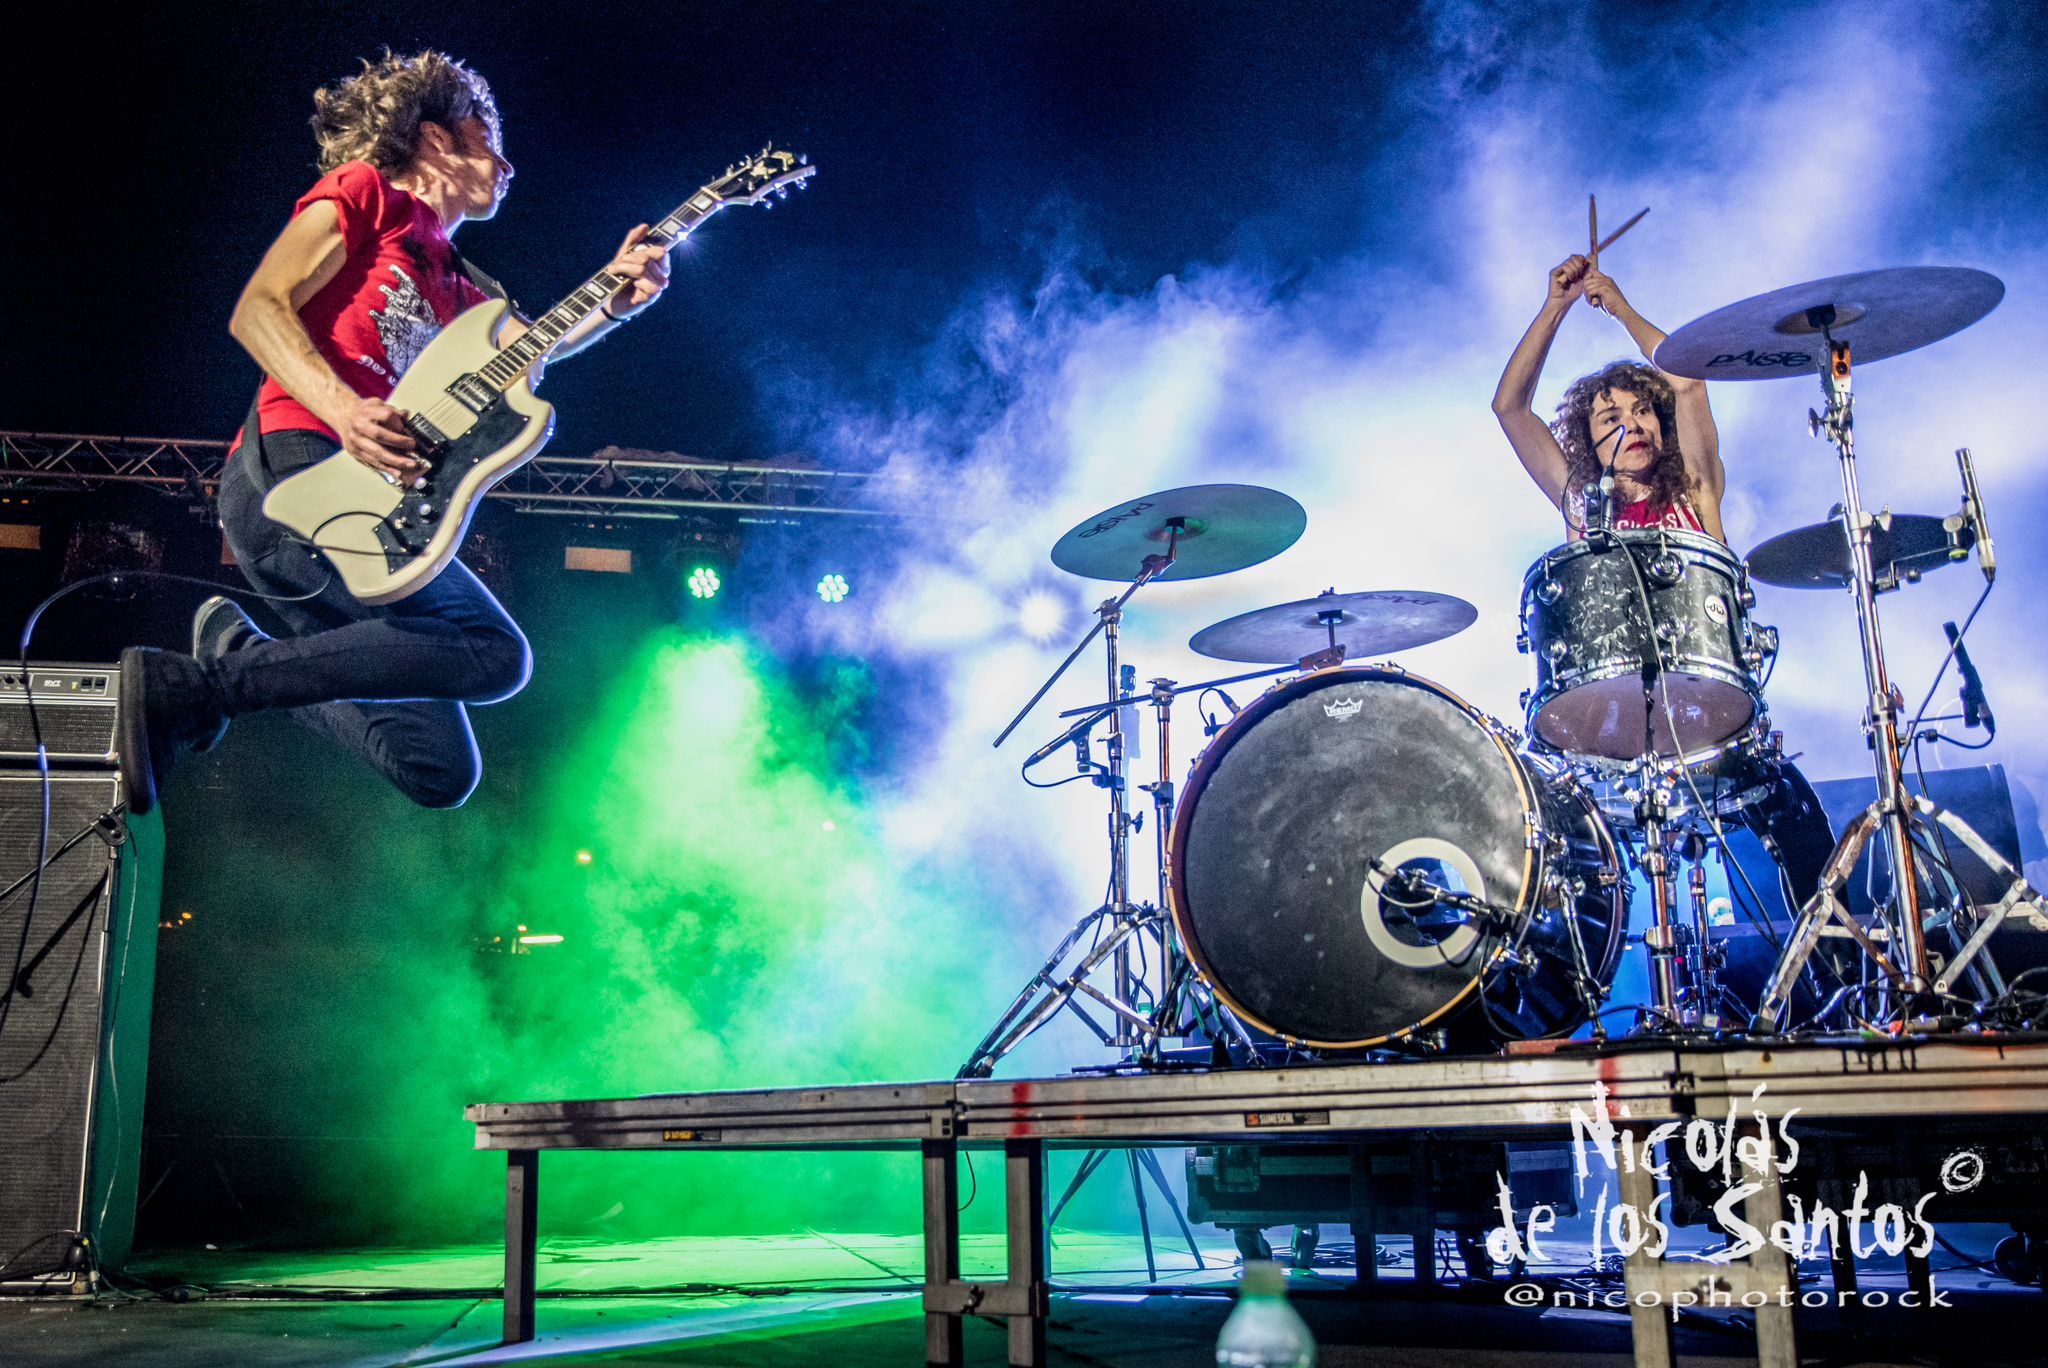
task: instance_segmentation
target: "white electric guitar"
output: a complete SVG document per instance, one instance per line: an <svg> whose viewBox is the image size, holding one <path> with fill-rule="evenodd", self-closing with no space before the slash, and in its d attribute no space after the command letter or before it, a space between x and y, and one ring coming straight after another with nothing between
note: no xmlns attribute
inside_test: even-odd
<svg viewBox="0 0 2048 1368"><path fill-rule="evenodd" d="M553 431L554 407L534 396L531 372L561 341L628 282L602 270L536 320L514 342L500 346L510 305L494 298L464 311L445 327L406 370L387 402L402 412L430 469L422 486L406 490L344 452L281 480L264 499L264 512L323 551L347 589L362 603L383 604L404 598L429 582L453 559L479 503L492 487L539 451ZM655 246L671 246L727 205L754 205L804 182L816 170L803 157L769 148L709 184L651 229L643 241Z"/></svg>

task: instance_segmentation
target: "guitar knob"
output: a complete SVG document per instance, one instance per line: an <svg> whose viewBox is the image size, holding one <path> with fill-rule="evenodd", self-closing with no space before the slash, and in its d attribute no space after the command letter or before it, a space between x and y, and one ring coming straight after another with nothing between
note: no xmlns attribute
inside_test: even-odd
<svg viewBox="0 0 2048 1368"><path fill-rule="evenodd" d="M432 518L434 511L432 503L422 501L418 506L417 513L423 520Z"/></svg>

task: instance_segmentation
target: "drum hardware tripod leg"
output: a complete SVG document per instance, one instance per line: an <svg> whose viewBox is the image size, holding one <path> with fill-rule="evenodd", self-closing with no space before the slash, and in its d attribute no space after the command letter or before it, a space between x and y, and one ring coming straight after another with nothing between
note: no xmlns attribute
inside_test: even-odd
<svg viewBox="0 0 2048 1368"><path fill-rule="evenodd" d="M1905 991L1905 978L1876 945L1869 933L1850 915L1840 896L1870 839L1884 819L1883 803L1873 803L1849 825L1824 869L1818 889L1801 910L1768 981L1752 1023L1755 1028L1778 1031L1799 973L1805 968L1823 932L1833 925L1850 935L1893 990Z"/></svg>
<svg viewBox="0 0 2048 1368"><path fill-rule="evenodd" d="M1961 818L1920 797L1911 799L1913 809L1921 818L1938 823L1989 867L1996 876L2008 882L2006 893L1981 919L1973 936L1944 968L1934 985L1936 993L1947 993L1959 974L1969 969L1980 954L1990 966L1987 945L2007 916L2023 903L2031 906L2037 913L2048 917L2048 900Z"/></svg>
<svg viewBox="0 0 2048 1368"><path fill-rule="evenodd" d="M988 1077L996 1064L1065 1007L1073 1011L1108 1045L1127 1032L1157 1042L1156 1012L1149 1015L1127 1000L1106 994L1087 980L1103 962L1127 951L1132 936L1159 928L1157 911L1149 908L1134 909L1129 916L1117 916L1107 904L1084 917L1013 1002L955 1077ZM1067 954L1092 927L1102 920L1114 921L1114 926L1067 977L1055 981L1052 976ZM1118 1024L1115 1034L1102 1027L1074 1001L1076 993L1087 996L1107 1008Z"/></svg>

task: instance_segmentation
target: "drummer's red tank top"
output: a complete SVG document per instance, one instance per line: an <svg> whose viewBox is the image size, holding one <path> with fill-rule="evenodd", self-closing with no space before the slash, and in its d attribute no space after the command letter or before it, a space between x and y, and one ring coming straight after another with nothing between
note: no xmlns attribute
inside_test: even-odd
<svg viewBox="0 0 2048 1368"><path fill-rule="evenodd" d="M1610 525L1616 529L1666 529L1705 532L1704 525L1688 500L1681 498L1677 503L1652 507L1647 500L1614 505Z"/></svg>

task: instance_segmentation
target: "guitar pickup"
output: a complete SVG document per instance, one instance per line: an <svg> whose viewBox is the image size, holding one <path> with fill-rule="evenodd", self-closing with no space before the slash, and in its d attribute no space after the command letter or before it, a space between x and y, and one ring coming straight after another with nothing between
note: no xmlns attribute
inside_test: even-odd
<svg viewBox="0 0 2048 1368"><path fill-rule="evenodd" d="M447 392L474 413L480 414L499 399L499 392L480 376L474 373L469 373L462 376L447 388Z"/></svg>

